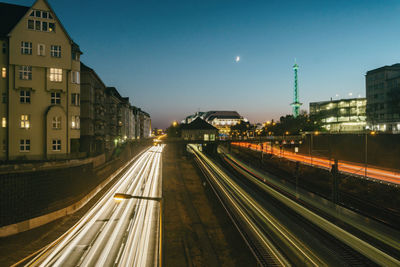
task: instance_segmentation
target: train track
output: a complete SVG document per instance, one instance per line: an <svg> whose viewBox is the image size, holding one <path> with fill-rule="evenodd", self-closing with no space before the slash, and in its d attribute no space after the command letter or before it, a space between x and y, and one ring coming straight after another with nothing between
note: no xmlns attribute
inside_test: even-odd
<svg viewBox="0 0 400 267"><path fill-rule="evenodd" d="M208 182L255 256L261 265L320 265L365 266L373 266L380 264L397 266L399 261L374 248L343 230L334 225L330 225L331 229L323 225L328 223L321 218L309 211L307 216L293 210L293 207L289 207L288 202L284 203L275 196L269 195L247 179L240 178L244 173L238 174L237 166L220 161L220 165L216 165L200 152L194 150L196 161L200 168L207 178ZM252 197L252 201L256 202L261 211L264 207L268 210L279 210L273 215L281 220L283 232L287 231L288 239L275 233L279 230L273 230L265 219L267 215L260 215L248 211L243 215L234 205L241 205L243 210L247 209L240 196L228 192L223 192L221 184L228 188L227 176L238 186L245 189ZM252 227L256 227L272 247L265 249L265 240L260 241L260 236L254 235L254 231L250 231ZM376 256L371 259L352 246L351 241L357 244L363 249ZM273 251L278 251L281 260L274 255ZM294 249L297 244L304 244L298 250ZM248 219L255 225L249 227ZM341 234L332 234L336 231ZM234 201L228 201L230 197ZM223 182L218 179L227 180ZM224 179L220 178L225 175Z"/></svg>

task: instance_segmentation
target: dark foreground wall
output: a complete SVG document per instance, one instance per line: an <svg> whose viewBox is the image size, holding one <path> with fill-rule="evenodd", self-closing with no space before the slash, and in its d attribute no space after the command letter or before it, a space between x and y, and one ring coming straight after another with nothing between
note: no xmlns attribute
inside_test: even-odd
<svg viewBox="0 0 400 267"><path fill-rule="evenodd" d="M94 169L92 163L66 168L42 171L0 174L0 227L22 221L39 216L64 208L78 201L87 194L117 169L133 156L142 151L147 144L143 143L139 144L127 144L116 157L98 168Z"/></svg>

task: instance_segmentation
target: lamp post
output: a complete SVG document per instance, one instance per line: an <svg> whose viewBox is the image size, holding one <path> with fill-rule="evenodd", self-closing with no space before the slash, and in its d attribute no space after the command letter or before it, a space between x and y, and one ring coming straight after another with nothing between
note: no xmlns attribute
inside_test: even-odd
<svg viewBox="0 0 400 267"><path fill-rule="evenodd" d="M365 132L365 178L367 178L367 174L368 158L368 132ZM374 131L370 132L371 135L373 136L377 133Z"/></svg>

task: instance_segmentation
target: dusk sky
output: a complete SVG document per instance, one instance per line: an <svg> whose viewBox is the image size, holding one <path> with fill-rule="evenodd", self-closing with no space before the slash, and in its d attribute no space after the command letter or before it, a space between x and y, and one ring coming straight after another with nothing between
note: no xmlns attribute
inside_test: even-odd
<svg viewBox="0 0 400 267"><path fill-rule="evenodd" d="M308 110L308 102L328 100L338 94L340 98L346 98L351 91L354 97L365 96L364 74L371 69L400 62L400 0L382 0L288 1L180 0L106 1L48 0L68 32L84 53L80 60L95 70L107 86L115 86L123 96L130 96L131 103L150 113L153 127L165 128L174 120L179 120L199 110L235 110L252 122L262 122L291 113L293 82L293 65L296 57L299 67L299 80L300 100L303 104L302 109ZM0 1L30 6L34 0ZM241 60L236 63L235 56L240 56Z"/></svg>

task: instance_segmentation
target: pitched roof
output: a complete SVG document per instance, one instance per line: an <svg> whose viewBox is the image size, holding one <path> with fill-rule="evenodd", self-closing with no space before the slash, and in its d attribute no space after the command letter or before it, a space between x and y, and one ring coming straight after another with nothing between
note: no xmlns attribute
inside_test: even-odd
<svg viewBox="0 0 400 267"><path fill-rule="evenodd" d="M30 7L11 4L4 3L0 3L0 37L6 37L14 27L28 11Z"/></svg>
<svg viewBox="0 0 400 267"><path fill-rule="evenodd" d="M182 130L219 130L204 120L200 118L197 118L189 124L182 124L181 127Z"/></svg>

